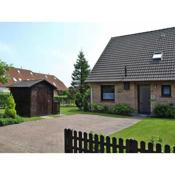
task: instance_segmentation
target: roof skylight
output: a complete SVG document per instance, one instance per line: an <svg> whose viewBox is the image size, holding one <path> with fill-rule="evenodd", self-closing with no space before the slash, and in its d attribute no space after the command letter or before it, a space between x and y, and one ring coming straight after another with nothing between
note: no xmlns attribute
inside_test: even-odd
<svg viewBox="0 0 175 175"><path fill-rule="evenodd" d="M163 53L161 52L156 52L154 53L152 58L154 59L152 60L162 60L163 56Z"/></svg>

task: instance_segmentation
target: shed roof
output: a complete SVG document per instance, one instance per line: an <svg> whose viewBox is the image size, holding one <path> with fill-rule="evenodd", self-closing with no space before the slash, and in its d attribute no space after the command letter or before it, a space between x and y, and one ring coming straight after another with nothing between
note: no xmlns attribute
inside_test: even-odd
<svg viewBox="0 0 175 175"><path fill-rule="evenodd" d="M100 82L133 81L142 81L165 80L175 80L175 27L170 28L153 31L123 36L116 37L112 37L103 52L99 59L95 65L91 73L86 82ZM161 52L164 58L159 61L153 58L154 53L159 53Z"/></svg>
<svg viewBox="0 0 175 175"><path fill-rule="evenodd" d="M29 88L41 82L47 82L48 84L56 89L56 87L47 81L45 80L21 80L23 81L18 81L14 83L10 86L8 87L13 88L17 88L28 87Z"/></svg>

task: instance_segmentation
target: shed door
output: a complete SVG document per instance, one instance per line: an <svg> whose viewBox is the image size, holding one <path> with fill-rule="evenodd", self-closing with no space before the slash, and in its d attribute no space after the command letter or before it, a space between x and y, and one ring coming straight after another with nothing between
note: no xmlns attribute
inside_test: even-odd
<svg viewBox="0 0 175 175"><path fill-rule="evenodd" d="M37 107L37 111L38 115L46 115L48 112L47 113L48 109L48 98L47 89L43 88L41 89L37 92L37 102L38 100Z"/></svg>
<svg viewBox="0 0 175 175"><path fill-rule="evenodd" d="M139 113L146 114L150 114L150 85L139 85L138 90L138 99Z"/></svg>

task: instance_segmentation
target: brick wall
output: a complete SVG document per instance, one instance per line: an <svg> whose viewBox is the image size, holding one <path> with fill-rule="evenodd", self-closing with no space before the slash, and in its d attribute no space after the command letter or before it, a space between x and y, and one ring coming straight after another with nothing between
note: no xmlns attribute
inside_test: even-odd
<svg viewBox="0 0 175 175"><path fill-rule="evenodd" d="M91 90L92 96L91 98L93 103L95 103L104 104L109 106L119 103L127 103L137 111L138 111L138 100L137 87L140 82L135 82L130 82L130 90L124 90L123 87L123 82L118 82L120 83L94 83L89 86L91 86ZM175 82L169 81L165 82L161 81L163 82L158 81L160 82L149 82L151 91L151 107L150 105L151 109L152 112L155 105L155 104L160 103L171 103L175 104ZM115 102L106 102L101 101L101 85L115 85ZM171 97L161 97L161 85L166 85L169 84L171 85ZM145 83L143 82L141 82L141 83Z"/></svg>

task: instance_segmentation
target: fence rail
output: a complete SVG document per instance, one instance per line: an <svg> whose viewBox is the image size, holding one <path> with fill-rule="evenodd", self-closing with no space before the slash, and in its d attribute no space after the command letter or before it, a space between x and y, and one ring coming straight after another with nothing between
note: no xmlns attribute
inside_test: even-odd
<svg viewBox="0 0 175 175"><path fill-rule="evenodd" d="M113 137L111 138L108 136L106 136L89 133L79 131L79 132L69 129L65 129L64 132L65 149L65 153L175 153L175 146L171 147L170 145L166 145L162 146L162 145L158 143L156 144L150 143L146 143L143 141L139 142L133 139L127 139L125 140L121 138L117 139Z"/></svg>

